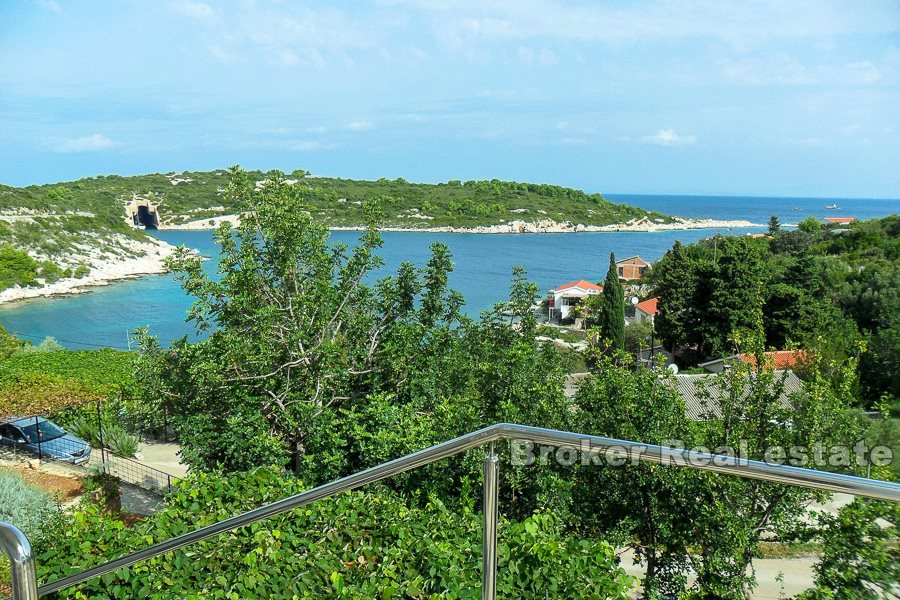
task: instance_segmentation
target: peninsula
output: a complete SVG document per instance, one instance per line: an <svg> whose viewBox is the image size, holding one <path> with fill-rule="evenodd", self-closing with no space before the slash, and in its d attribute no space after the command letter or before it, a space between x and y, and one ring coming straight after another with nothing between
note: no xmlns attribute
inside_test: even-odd
<svg viewBox="0 0 900 600"><path fill-rule="evenodd" d="M213 229L223 222L238 223L241 211L226 194L230 175L226 170L125 176L109 175L53 184L17 188L0 185L0 303L31 297L79 292L86 286L102 285L114 280L164 272L164 260L175 248L147 234L145 229ZM366 205L373 200L379 207L383 231L450 232L492 234L638 231L755 226L751 222L685 219L608 201L602 195L554 185L511 182L496 180L458 181L434 184L411 183L401 178L370 181L314 176L300 168L284 176L288 184L299 189L311 215L335 230L358 230L366 219ZM275 172L249 171L247 175L261 188Z"/></svg>

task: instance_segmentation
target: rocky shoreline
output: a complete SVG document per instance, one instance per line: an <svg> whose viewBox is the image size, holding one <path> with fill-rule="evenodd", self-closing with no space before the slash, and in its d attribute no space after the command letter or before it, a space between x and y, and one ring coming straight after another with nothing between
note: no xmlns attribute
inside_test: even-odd
<svg viewBox="0 0 900 600"><path fill-rule="evenodd" d="M107 285L116 281L138 278L145 275L165 273L164 259L174 251L175 247L161 240L152 239L142 242L125 238L119 244L135 256L102 257L90 252L77 259L91 267L90 273L82 278L67 278L37 287L21 287L17 286L0 291L0 304L35 298L83 293L90 287ZM650 232L697 229L755 228L765 226L744 220L688 219L678 218L672 223L659 223L645 218L624 223L599 226L562 222L546 219L529 222L518 220L496 225L472 227L381 227L380 231L395 232L480 234L519 234L617 232ZM176 225L163 225L159 229L174 230L211 230L226 220L233 225L239 224L239 215L224 215L219 217ZM333 231L362 231L363 227L340 226L329 228Z"/></svg>
<svg viewBox="0 0 900 600"><path fill-rule="evenodd" d="M766 226L745 220L688 219L676 217L674 222L669 223L653 221L647 218L637 219L624 223L604 225L587 225L568 221L560 222L550 219L543 219L534 221L514 220L510 222L493 225L470 227L439 226L429 227L409 227L389 226L379 227L380 231L393 232L445 233L478 234L524 234L547 233L647 232L700 229L756 228ZM234 226L240 223L239 215L227 215L175 225L161 225L159 229L170 230L209 230L217 227L226 220ZM334 226L329 229L335 231L361 231L366 228L362 226Z"/></svg>
<svg viewBox="0 0 900 600"><path fill-rule="evenodd" d="M34 298L77 294L86 292L88 287L104 286L116 281L138 278L145 275L166 273L164 260L175 250L175 246L160 240L153 239L143 242L123 237L118 244L134 256L120 255L112 257L101 257L95 252L78 257L78 261L90 266L91 270L86 276L79 278L69 277L37 287L24 287L16 286L0 291L0 304L9 303Z"/></svg>

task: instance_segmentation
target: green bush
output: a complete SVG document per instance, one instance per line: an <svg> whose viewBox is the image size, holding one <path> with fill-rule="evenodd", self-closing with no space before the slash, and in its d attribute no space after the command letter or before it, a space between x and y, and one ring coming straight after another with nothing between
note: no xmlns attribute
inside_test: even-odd
<svg viewBox="0 0 900 600"><path fill-rule="evenodd" d="M127 458L131 458L137 453L139 446L139 441L138 437L129 433L120 427L114 426L104 430L104 440L107 446L115 455Z"/></svg>
<svg viewBox="0 0 900 600"><path fill-rule="evenodd" d="M107 575L61 593L60 598L192 597L197 598L480 598L481 528L480 515L469 511L453 512L434 499L422 508L411 508L394 496L355 492L342 494ZM94 505L85 505L79 513L61 518L54 533L41 538L38 578L46 583L122 554L303 490L303 484L266 468L224 477L198 473L185 480L166 499L166 506L151 518L128 529ZM500 520L498 595L504 598L576 598L625 599L634 581L618 566L613 547L603 541L576 539L565 534L556 519L548 514L536 514L520 522Z"/></svg>
<svg viewBox="0 0 900 600"><path fill-rule="evenodd" d="M0 520L11 524L22 530L28 538L35 536L45 521L53 511L53 502L47 494L29 485L20 477L14 473L0 471Z"/></svg>
<svg viewBox="0 0 900 600"><path fill-rule="evenodd" d="M137 453L139 445L139 438L128 432L120 426L103 419L102 428L103 442L115 455L127 458L133 457ZM87 442L94 448L101 448L99 424L95 415L85 413L66 423L67 430Z"/></svg>

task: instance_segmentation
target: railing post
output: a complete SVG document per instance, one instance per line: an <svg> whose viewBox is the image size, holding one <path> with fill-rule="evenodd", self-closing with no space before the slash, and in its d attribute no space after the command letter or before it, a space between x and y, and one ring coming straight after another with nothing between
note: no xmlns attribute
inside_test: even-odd
<svg viewBox="0 0 900 600"><path fill-rule="evenodd" d="M482 600L494 600L496 596L497 550L498 493L499 477L499 462L492 443L484 462L484 493L483 502L484 522L483 537Z"/></svg>
<svg viewBox="0 0 900 600"><path fill-rule="evenodd" d="M11 570L12 599L17 600L39 600L34 558L30 544L25 535L13 525L0 521L0 548L5 551L9 558Z"/></svg>

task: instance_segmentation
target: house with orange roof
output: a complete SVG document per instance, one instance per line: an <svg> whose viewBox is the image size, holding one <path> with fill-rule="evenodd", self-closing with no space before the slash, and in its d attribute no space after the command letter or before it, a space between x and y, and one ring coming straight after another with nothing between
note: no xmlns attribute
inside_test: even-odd
<svg viewBox="0 0 900 600"><path fill-rule="evenodd" d="M806 352L802 350L784 350L764 352L764 368L768 370L773 369L778 371L795 369L803 366L807 358ZM697 365L713 373L719 373L733 365L738 361L756 367L756 357L751 354L737 354L726 358L713 360Z"/></svg>
<svg viewBox="0 0 900 600"><path fill-rule="evenodd" d="M654 297L635 304L635 315L632 322L637 323L642 323L646 322L652 324L658 311L658 298Z"/></svg>
<svg viewBox="0 0 900 600"><path fill-rule="evenodd" d="M574 316L574 310L581 302L588 298L602 293L604 287L582 279L561 285L554 289L549 291L549 302L548 317L552 320L556 318L563 320Z"/></svg>
<svg viewBox="0 0 900 600"><path fill-rule="evenodd" d="M637 256L633 256L617 261L616 265L619 279L625 281L633 281L642 279L645 272L652 266L646 261Z"/></svg>
<svg viewBox="0 0 900 600"><path fill-rule="evenodd" d="M829 223L834 224L848 224L853 223L857 221L857 219L853 217L825 217L824 220Z"/></svg>

